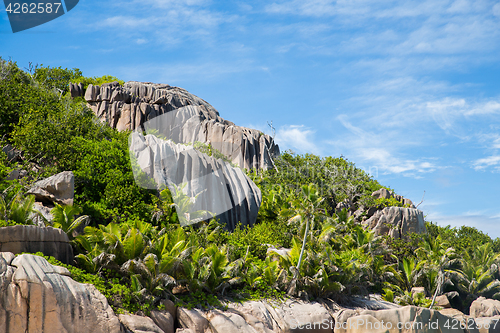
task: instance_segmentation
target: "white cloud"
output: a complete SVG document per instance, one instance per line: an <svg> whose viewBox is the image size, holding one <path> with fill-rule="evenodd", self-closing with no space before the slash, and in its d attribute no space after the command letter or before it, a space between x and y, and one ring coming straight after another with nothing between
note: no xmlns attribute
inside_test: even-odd
<svg viewBox="0 0 500 333"><path fill-rule="evenodd" d="M334 147L342 149L344 155L353 155L356 161L361 161L364 165L369 164L369 169L376 169L384 173L389 173L402 174L406 176L417 177L421 174L435 171L438 167L434 162L427 158L408 158L406 154L401 152L404 146L406 148L410 145L421 144L416 142L410 143L414 139L403 135L405 129L397 126L393 128L382 131L376 131L372 129L381 127L377 125L385 120L381 118L377 120L370 118L367 122L371 126L370 130L352 124L347 115L341 115L336 118L350 132L346 135L342 134L342 140L335 140L328 142Z"/></svg>
<svg viewBox="0 0 500 333"><path fill-rule="evenodd" d="M449 132L453 128L458 117L464 114L464 110L466 106L465 99L460 99L446 98L440 101L431 102L427 102L425 106L427 110L434 120L439 127L446 132Z"/></svg>
<svg viewBox="0 0 500 333"><path fill-rule="evenodd" d="M279 128L276 134L275 140L279 145L282 150L288 149L292 149L298 153L310 153L321 154L320 150L313 141L314 131L308 128L303 125L287 125Z"/></svg>
<svg viewBox="0 0 500 333"><path fill-rule="evenodd" d="M496 165L496 169L500 169L500 156L498 155L495 155L479 159L474 162L474 169L477 170L482 170L487 168L488 167L495 167Z"/></svg>

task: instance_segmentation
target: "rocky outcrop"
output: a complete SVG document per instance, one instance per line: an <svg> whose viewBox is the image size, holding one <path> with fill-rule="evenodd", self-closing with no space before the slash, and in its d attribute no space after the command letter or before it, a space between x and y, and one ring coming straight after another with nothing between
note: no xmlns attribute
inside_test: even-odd
<svg viewBox="0 0 500 333"><path fill-rule="evenodd" d="M189 310L182 308L178 308L178 316L179 324L181 329L188 329L194 333L236 332L249 333L267 333L278 332L282 333L303 332L317 333L334 332L330 328L330 323L332 323L332 318L327 309L319 303L309 303L298 301L287 300L278 304L273 304L262 301L251 301L240 304L230 304L227 311L211 310L206 312L195 309ZM328 323L328 328L320 327L313 329L307 329L306 326L312 323Z"/></svg>
<svg viewBox="0 0 500 333"><path fill-rule="evenodd" d="M449 327L451 324L450 319L436 311L412 306L407 306L403 308L377 311L369 310L347 310L336 313L334 333L339 333L388 332L450 332L465 333L465 331L458 326L458 330L449 330L443 326L448 318Z"/></svg>
<svg viewBox="0 0 500 333"><path fill-rule="evenodd" d="M395 238L399 238L409 233L416 233L420 234L426 232L423 214L423 212L414 208L392 207L387 207L382 210L377 211L374 215L362 223L374 230L376 235L381 235L388 234Z"/></svg>
<svg viewBox="0 0 500 333"><path fill-rule="evenodd" d="M106 298L91 285L78 283L71 279L69 271L64 268L49 264L44 258L28 254L24 254L16 257L11 253L0 253L0 332L11 333L27 332L32 333L38 332L43 333L55 332L68 333L116 333L123 332L121 324L108 304Z"/></svg>
<svg viewBox="0 0 500 333"><path fill-rule="evenodd" d="M372 193L372 195L375 199L379 199L381 198L385 199L389 199L392 197L403 204L404 205L410 208L416 208L411 200L403 197L403 196L395 194L388 190L384 188L382 188Z"/></svg>
<svg viewBox="0 0 500 333"><path fill-rule="evenodd" d="M72 171L65 171L42 180L35 182L26 194L34 194L36 200L45 204L51 204L55 202L60 204L69 205L73 205L74 195L74 176Z"/></svg>
<svg viewBox="0 0 500 333"><path fill-rule="evenodd" d="M233 230L240 221L242 225L253 225L256 220L261 201L261 191L245 174L241 169L232 166L226 162L198 151L191 146L174 143L170 140L164 140L152 135L145 136L135 132L131 135L130 150L133 158L147 177L138 172L134 172L137 183L145 187L151 186L162 188L168 186L174 195L174 200L188 200L191 202L177 202L177 212L182 224L187 225L208 219L215 215L229 230ZM183 198L176 199L176 191L183 191Z"/></svg>
<svg viewBox="0 0 500 333"><path fill-rule="evenodd" d="M213 309L204 311L197 309L176 308L172 301L163 301L165 309L161 311L152 311L149 317L129 314L116 315L109 306L105 297L91 285L75 282L67 269L49 264L44 258L28 254L15 257L12 253L0 252L0 333L50 333L54 332L71 333L211 333L223 332L254 333L365 333L379 332L400 333L492 333L500 331L497 327L500 316L483 317L497 312L487 312L499 305L490 300L478 299L474 306L478 305L477 319L467 316L454 308L438 311L412 306L402 307L373 298L354 297L349 308L341 307L332 301L325 303L286 299L278 302L254 301L227 304L226 310Z"/></svg>
<svg viewBox="0 0 500 333"><path fill-rule="evenodd" d="M117 82L97 86L89 85L85 93L85 98L97 117L119 131L140 129L144 129L145 123L159 116L165 115L175 110L188 107L188 112L182 115L182 123L188 125L179 127L185 137L191 137L203 143L210 143L240 167L248 169L266 169L272 167L271 158L279 156L279 147L275 145L271 137L263 134L259 131L238 126L220 117L218 111L207 102L183 89L163 84L128 82L122 86ZM176 141L176 143L188 143L185 141Z"/></svg>
<svg viewBox="0 0 500 333"><path fill-rule="evenodd" d="M84 92L84 87L82 83L77 83L79 84L73 83L69 83L69 89L71 97L80 97L84 95L85 91Z"/></svg>
<svg viewBox="0 0 500 333"><path fill-rule="evenodd" d="M73 251L68 236L60 229L49 227L41 227L30 225L18 225L0 228L0 252L11 252L15 254L26 252L32 253L41 252L48 256L52 256L63 263L69 264L73 262Z"/></svg>
<svg viewBox="0 0 500 333"><path fill-rule="evenodd" d="M484 297L480 297L471 304L470 309L470 315L475 318L484 317L500 316L500 301L492 299L487 299Z"/></svg>

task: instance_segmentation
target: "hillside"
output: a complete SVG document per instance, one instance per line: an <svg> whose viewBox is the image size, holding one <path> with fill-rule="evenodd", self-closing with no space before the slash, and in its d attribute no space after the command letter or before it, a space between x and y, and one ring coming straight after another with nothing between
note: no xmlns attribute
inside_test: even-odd
<svg viewBox="0 0 500 333"><path fill-rule="evenodd" d="M424 215L411 201L396 194L343 157L324 157L280 152L272 138L255 130L242 128L222 118L210 104L180 88L149 83L123 82L114 77L87 78L77 69L38 67L23 72L15 63L0 60L0 132L2 151L0 161L0 227L36 224L60 228L68 237L66 243L70 244L75 256L64 265L76 281L94 284L116 313L147 314L165 307L165 300L188 307L207 308L222 307L229 300L300 298L304 300L331 300L348 303L351 297L378 294L387 302L428 307L449 306L468 314L471 304L481 296L500 299L500 242L472 227L450 228L424 222ZM201 175L214 177L203 183L192 183ZM216 208L223 198L227 198L227 208ZM132 150L132 139L140 149ZM169 126L169 133L158 133ZM0 237L8 231L0 228ZM49 262L60 264L50 257Z"/></svg>

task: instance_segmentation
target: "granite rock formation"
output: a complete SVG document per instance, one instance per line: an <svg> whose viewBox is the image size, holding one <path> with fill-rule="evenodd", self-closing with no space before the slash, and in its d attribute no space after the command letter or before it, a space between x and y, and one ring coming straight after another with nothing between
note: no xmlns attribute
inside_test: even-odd
<svg viewBox="0 0 500 333"><path fill-rule="evenodd" d="M52 256L58 260L66 264L71 264L73 261L73 250L67 235L60 229L49 227L40 227L32 225L18 225L14 226L2 227L0 230L0 252L11 252L15 254L26 252L32 253L41 252L48 256Z"/></svg>
<svg viewBox="0 0 500 333"><path fill-rule="evenodd" d="M145 122L183 107L190 106L189 118L183 118L184 122L191 123L195 122L197 126L185 126L181 128L185 136L195 137L197 141L211 144L232 160L239 167L249 169L267 169L272 167L272 158L279 156L279 147L275 144L270 136L263 134L259 131L238 126L229 121L222 119L216 109L204 100L180 88L162 84L145 83L130 81L121 86L118 82L108 83L98 86L88 85L84 96L88 104L99 119L120 131L142 129ZM71 91L77 96L78 90L73 87Z"/></svg>
<svg viewBox="0 0 500 333"><path fill-rule="evenodd" d="M433 310L411 306L403 307L371 297L353 297L349 308L345 308L330 300L315 302L288 299L277 303L266 301L249 301L241 303L228 303L226 310L212 309L206 311L176 307L172 302L164 300L165 310L152 312L149 317L127 314L116 315L109 306L105 297L91 285L74 282L67 269L49 264L44 258L28 254L15 257L12 253L0 252L0 333L50 333L54 332L71 333L206 333L229 332L256 333L296 333L300 332L317 333L371 333L375 332L404 333L498 333L498 302L481 298L472 303L470 317L455 309Z"/></svg>
<svg viewBox="0 0 500 333"><path fill-rule="evenodd" d="M71 279L70 274L67 269L49 264L44 258L28 254L16 257L11 253L3 251L0 255L0 332L11 333L47 333L51 332L70 333L118 333L124 331L118 319L109 305L105 297L92 285L78 283Z"/></svg>
<svg viewBox="0 0 500 333"><path fill-rule="evenodd" d="M170 140L163 140L153 135L145 135L135 132L131 136L130 148L131 154L147 177L142 179L140 173L134 172L137 181L141 186L148 187L148 181L152 181L154 187L164 188L168 186L175 197L175 193L180 190L191 200L191 205L176 203L179 207L177 212L182 224L192 224L191 219L195 218L194 222L211 218L213 214L230 230L234 230L239 221L243 225L251 225L255 223L262 198L260 190L245 174L240 168L232 167L229 163L203 153L188 145L176 144ZM186 211L182 211L182 207L189 207Z"/></svg>
<svg viewBox="0 0 500 333"><path fill-rule="evenodd" d="M426 231L423 212L414 208L392 207L387 207L378 211L371 217L362 223L374 230L376 235L381 235L388 234L394 238L399 238L409 233L425 233Z"/></svg>

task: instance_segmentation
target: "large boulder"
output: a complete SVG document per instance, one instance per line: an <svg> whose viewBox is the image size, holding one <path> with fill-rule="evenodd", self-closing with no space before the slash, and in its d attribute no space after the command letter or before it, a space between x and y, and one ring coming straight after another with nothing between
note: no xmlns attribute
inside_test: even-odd
<svg viewBox="0 0 500 333"><path fill-rule="evenodd" d="M44 258L35 255L25 254L16 257L11 253L0 253L0 332L9 333L30 332L49 333L55 332L68 333L116 333L123 332L120 322L107 302L106 298L92 285L79 283L72 280L67 269L49 264Z"/></svg>
<svg viewBox="0 0 500 333"><path fill-rule="evenodd" d="M484 317L500 316L500 301L492 299L487 299L484 297L480 297L471 304L470 309L470 315L475 318Z"/></svg>
<svg viewBox="0 0 500 333"><path fill-rule="evenodd" d="M44 179L43 179L34 183L27 193L35 195L35 200L49 205L55 203L67 205L72 205L74 198L74 176L72 171L65 171Z"/></svg>
<svg viewBox="0 0 500 333"><path fill-rule="evenodd" d="M270 136L264 134L257 130L240 127L220 117L218 111L211 105L202 99L180 88L162 84L144 83L131 81L126 83L122 86L117 82L97 86L89 85L84 96L89 105L99 119L120 131L128 130L143 129L145 123L157 117L161 117L175 110L184 109L189 111L170 118L181 124L179 129L185 137L191 137L190 142L199 141L205 143L211 143L213 147L217 149L230 158L232 162L242 168L251 169L267 169L272 167L272 158L280 155L279 148Z"/></svg>
<svg viewBox="0 0 500 333"><path fill-rule="evenodd" d="M41 252L48 256L52 256L63 263L68 264L73 263L73 250L68 237L61 229L49 227L40 227L32 225L18 225L0 228L0 252L11 252L17 254L27 252L32 253Z"/></svg>
<svg viewBox="0 0 500 333"><path fill-rule="evenodd" d="M420 234L426 232L425 224L423 214L423 212L414 208L392 207L387 207L382 210L376 212L372 217L362 223L374 230L376 235L381 235L388 234L395 238L399 238L409 233L416 233Z"/></svg>
<svg viewBox="0 0 500 333"><path fill-rule="evenodd" d="M182 224L187 225L195 223L199 220L205 220L211 218L213 214L230 230L234 230L238 223L252 226L256 220L261 201L261 191L245 174L240 168L232 166L227 162L201 152L188 145L177 144L170 140L163 140L153 135L145 135L135 132L131 136L130 150L132 157L147 177L139 172L134 172L137 182L144 187L152 186L162 188L169 187L172 192L176 201L176 191L183 191L185 200L189 200L191 203L177 202L178 207L185 207L185 211L177 211Z"/></svg>
<svg viewBox="0 0 500 333"><path fill-rule="evenodd" d="M403 196L395 194L392 192L384 188L382 188L378 190L373 192L372 195L375 199L387 199L394 198L398 201L402 203L404 205L410 208L416 208L411 200L403 197Z"/></svg>

